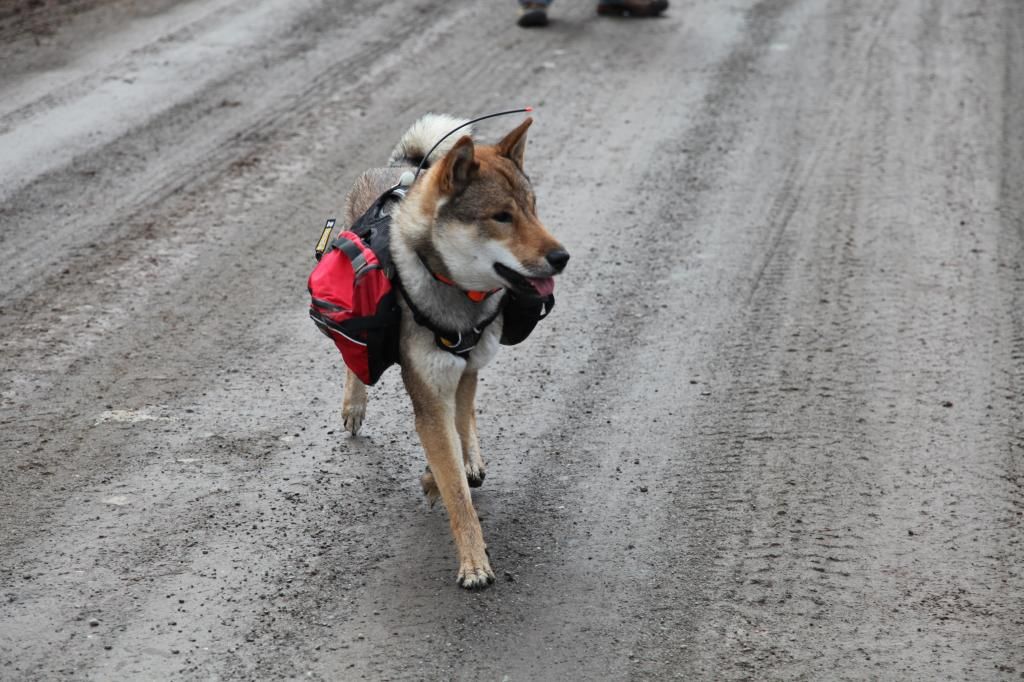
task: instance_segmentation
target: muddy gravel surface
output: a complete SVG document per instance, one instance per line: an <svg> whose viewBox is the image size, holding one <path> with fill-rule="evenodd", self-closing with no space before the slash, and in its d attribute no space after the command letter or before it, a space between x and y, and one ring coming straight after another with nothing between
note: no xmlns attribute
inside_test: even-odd
<svg viewBox="0 0 1024 682"><path fill-rule="evenodd" d="M513 2L268 0L11 0L0 8L0 679L93 679L905 679L1024 679L1024 5L1016 1L675 0L662 20L601 19L588 3L557 2L546 30L518 30ZM505 349L482 376L478 412L488 480L474 495L499 582L483 593L460 591L446 514L422 500L417 479L424 462L397 370L372 389L364 432L351 438L341 430L342 362L307 318L305 283L319 229L361 169L383 162L403 129L425 111L476 114L527 104L537 107L527 157L542 219L572 253L554 312L524 345ZM513 117L479 127L492 140L517 122Z"/></svg>

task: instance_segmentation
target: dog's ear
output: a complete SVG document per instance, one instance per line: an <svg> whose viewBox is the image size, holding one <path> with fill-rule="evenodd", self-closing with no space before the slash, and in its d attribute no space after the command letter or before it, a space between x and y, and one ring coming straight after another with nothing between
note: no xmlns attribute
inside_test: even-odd
<svg viewBox="0 0 1024 682"><path fill-rule="evenodd" d="M472 139L467 135L462 137L442 159L438 165L439 178L438 187L441 193L446 196L454 196L461 193L475 177L479 169L479 163L475 158L475 149Z"/></svg>
<svg viewBox="0 0 1024 682"><path fill-rule="evenodd" d="M532 117L528 117L521 124L502 139L496 146L498 153L510 159L522 170L526 143L526 133L533 121Z"/></svg>

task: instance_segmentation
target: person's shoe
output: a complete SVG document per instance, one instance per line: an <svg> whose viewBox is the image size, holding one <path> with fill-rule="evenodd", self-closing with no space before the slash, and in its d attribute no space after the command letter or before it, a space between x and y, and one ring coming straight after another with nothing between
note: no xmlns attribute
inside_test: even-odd
<svg viewBox="0 0 1024 682"><path fill-rule="evenodd" d="M520 27L528 28L535 27L542 27L548 25L547 10L547 6L539 3L527 3L520 6L520 15L517 22Z"/></svg>
<svg viewBox="0 0 1024 682"><path fill-rule="evenodd" d="M640 17L655 17L661 14L669 5L668 0L622 0L618 2L599 2L597 6L597 14L607 16Z"/></svg>

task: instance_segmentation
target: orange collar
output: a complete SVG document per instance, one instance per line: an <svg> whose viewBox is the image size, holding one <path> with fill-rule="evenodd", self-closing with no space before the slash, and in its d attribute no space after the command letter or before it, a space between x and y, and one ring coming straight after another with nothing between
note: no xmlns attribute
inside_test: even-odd
<svg viewBox="0 0 1024 682"><path fill-rule="evenodd" d="M479 303L485 300L490 296L500 291L500 287L489 291L475 290L461 290L453 280L438 274L431 272L428 267L428 272L438 281L450 286L460 289L472 302Z"/></svg>

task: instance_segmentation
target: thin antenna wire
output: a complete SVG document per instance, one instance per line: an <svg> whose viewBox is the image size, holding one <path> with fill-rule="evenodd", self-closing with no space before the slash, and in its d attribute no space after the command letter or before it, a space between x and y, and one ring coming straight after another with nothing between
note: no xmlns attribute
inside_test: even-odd
<svg viewBox="0 0 1024 682"><path fill-rule="evenodd" d="M451 135L461 129L474 123L496 117L518 113L526 113L534 111L532 105L527 107L494 113L476 118L466 122L455 128L450 131L438 140L428 152L423 157L415 172L413 182L417 178L423 167L435 149L446 139Z"/></svg>

